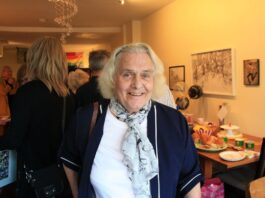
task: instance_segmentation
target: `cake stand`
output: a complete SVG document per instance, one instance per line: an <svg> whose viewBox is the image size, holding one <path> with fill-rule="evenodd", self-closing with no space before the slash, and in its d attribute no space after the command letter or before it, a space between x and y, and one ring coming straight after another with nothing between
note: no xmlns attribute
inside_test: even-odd
<svg viewBox="0 0 265 198"><path fill-rule="evenodd" d="M230 125L221 125L220 128L225 130L221 130L217 135L220 137L227 137L229 139L233 139L242 137L242 133L241 133L238 131L236 131L240 128L238 127L240 126L232 125L228 124Z"/></svg>

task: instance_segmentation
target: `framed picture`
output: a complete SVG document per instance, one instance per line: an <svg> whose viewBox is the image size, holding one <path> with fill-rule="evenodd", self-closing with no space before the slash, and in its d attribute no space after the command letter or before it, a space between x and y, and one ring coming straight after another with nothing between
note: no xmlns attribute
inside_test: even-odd
<svg viewBox="0 0 265 198"><path fill-rule="evenodd" d="M191 55L192 63L192 79L193 83L202 87L204 94L223 95L234 96L235 94L235 70L233 56L233 50L230 48L226 49L223 49L205 52L197 53Z"/></svg>
<svg viewBox="0 0 265 198"><path fill-rule="evenodd" d="M16 179L16 171L17 163L16 151L14 150L4 150L0 151L0 188L9 184L15 181Z"/></svg>
<svg viewBox="0 0 265 198"><path fill-rule="evenodd" d="M243 61L244 67L244 85L252 85L254 86L259 85L259 59L248 59L250 60L245 60Z"/></svg>
<svg viewBox="0 0 265 198"><path fill-rule="evenodd" d="M183 65L179 65L181 66L173 66L169 67L169 88L172 90L180 91L184 91L185 79L185 66Z"/></svg>
<svg viewBox="0 0 265 198"><path fill-rule="evenodd" d="M84 54L83 52L66 52L67 61L68 67L71 67L78 68L83 66L83 62Z"/></svg>

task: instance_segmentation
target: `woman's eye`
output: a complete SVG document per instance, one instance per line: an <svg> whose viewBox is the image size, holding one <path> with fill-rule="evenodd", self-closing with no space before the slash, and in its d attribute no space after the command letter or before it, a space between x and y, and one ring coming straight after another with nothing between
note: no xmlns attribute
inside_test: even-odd
<svg viewBox="0 0 265 198"><path fill-rule="evenodd" d="M123 72L122 76L127 79L131 78L132 76L132 74L130 73L126 73L128 72L124 73Z"/></svg>
<svg viewBox="0 0 265 198"><path fill-rule="evenodd" d="M142 79L148 80L149 79L153 76L152 75L151 73L142 73L141 75Z"/></svg>

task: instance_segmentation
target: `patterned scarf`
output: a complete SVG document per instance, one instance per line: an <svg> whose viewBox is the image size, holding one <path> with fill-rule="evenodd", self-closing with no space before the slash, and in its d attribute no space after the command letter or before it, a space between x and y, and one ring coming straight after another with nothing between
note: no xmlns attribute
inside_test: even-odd
<svg viewBox="0 0 265 198"><path fill-rule="evenodd" d="M116 99L112 98L110 102L110 109L113 114L120 120L127 123L128 127L122 145L122 151L124 155L123 163L128 167L129 178L132 182L133 190L136 198L144 198L151 197L150 187L149 182L152 178L158 174L158 161L155 155L154 149L148 138L146 134L143 134L140 128L140 124L143 122L151 108L151 101L136 113L129 114L125 109Z"/></svg>

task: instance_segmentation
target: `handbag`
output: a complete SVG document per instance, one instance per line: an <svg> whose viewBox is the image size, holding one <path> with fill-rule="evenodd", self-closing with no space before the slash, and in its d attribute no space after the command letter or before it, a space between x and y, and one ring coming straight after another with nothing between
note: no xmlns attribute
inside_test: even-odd
<svg viewBox="0 0 265 198"><path fill-rule="evenodd" d="M69 184L63 168L60 164L56 163L53 164L47 167L37 170L28 170L25 164L24 163L24 167L26 175L26 179L33 189L37 198L48 198L63 197L61 198L71 197L71 193L70 186ZM63 100L62 122L62 132L64 135L65 118L66 102L64 97Z"/></svg>
<svg viewBox="0 0 265 198"><path fill-rule="evenodd" d="M45 198L62 197L66 197L71 193L70 189L66 176L62 167L56 164L34 171L26 172L26 175L31 186L34 190L37 198Z"/></svg>

